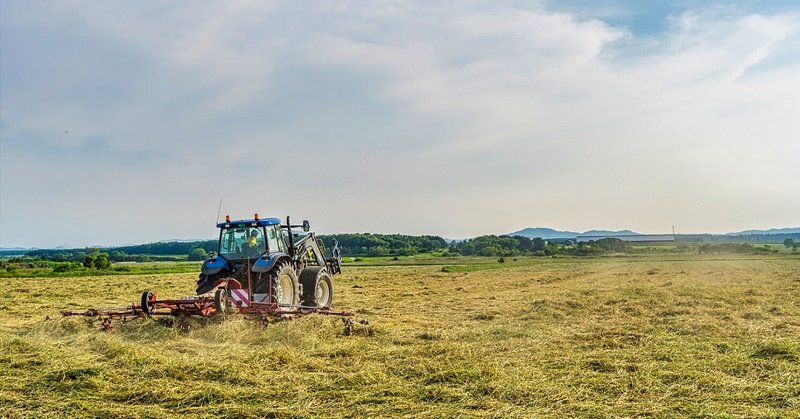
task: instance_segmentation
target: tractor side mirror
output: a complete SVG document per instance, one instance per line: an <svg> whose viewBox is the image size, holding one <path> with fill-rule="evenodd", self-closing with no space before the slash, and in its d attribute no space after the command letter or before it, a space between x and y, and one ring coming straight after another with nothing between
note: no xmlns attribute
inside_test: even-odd
<svg viewBox="0 0 800 419"><path fill-rule="evenodd" d="M304 220L302 226L302 228L304 232L308 232L310 229L310 224L308 220Z"/></svg>

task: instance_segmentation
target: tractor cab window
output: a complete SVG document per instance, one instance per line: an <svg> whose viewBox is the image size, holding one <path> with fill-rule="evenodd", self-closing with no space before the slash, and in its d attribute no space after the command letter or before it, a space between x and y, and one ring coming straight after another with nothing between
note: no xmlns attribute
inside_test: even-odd
<svg viewBox="0 0 800 419"><path fill-rule="evenodd" d="M268 248L270 252L285 251L279 246L280 234L277 226L266 226Z"/></svg>
<svg viewBox="0 0 800 419"><path fill-rule="evenodd" d="M244 227L242 228L228 228L222 229L220 239L219 252L220 256L230 260L241 259L254 259L258 257L266 251L266 244L264 234L264 229L260 227Z"/></svg>
<svg viewBox="0 0 800 419"><path fill-rule="evenodd" d="M285 233L284 235L282 231L279 226L275 226L275 229L277 237L278 246L277 250L284 253L288 253L288 245L287 243Z"/></svg>

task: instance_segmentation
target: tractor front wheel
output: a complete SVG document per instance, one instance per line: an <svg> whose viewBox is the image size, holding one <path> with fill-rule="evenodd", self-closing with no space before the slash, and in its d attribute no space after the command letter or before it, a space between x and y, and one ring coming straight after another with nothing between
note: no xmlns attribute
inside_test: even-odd
<svg viewBox="0 0 800 419"><path fill-rule="evenodd" d="M311 267L303 270L300 275L300 281L303 287L302 305L319 308L330 307L333 299L333 287L330 275L324 269L317 267Z"/></svg>
<svg viewBox="0 0 800 419"><path fill-rule="evenodd" d="M317 306L321 308L328 308L331 306L333 298L333 289L331 277L326 273L322 273L318 279L316 288L315 289L315 301Z"/></svg>

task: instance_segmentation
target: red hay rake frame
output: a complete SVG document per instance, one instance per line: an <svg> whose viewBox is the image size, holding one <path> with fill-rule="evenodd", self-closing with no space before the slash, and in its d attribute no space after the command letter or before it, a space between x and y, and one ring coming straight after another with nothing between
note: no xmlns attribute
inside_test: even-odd
<svg viewBox="0 0 800 419"><path fill-rule="evenodd" d="M109 320L116 318L125 319L139 317L164 316L192 316L206 318L214 316L233 314L241 314L250 319L259 319L264 326L271 320L287 319L312 314L316 314L341 317L344 324L344 335L354 334L354 325L358 323L364 326L364 334L368 336L372 333L368 320L357 321L352 318L354 314L346 311L334 311L327 307L317 307L298 305L282 306L277 303L271 303L254 301L254 294L248 289L248 306L238 306L231 304L227 296L231 289L245 289L240 282L232 278L222 278L214 286L214 290L223 290L226 294L224 301L220 302L217 297L202 296L160 300L156 298L156 294L150 291L144 291L142 295L141 304L133 303L129 306L97 309L91 308L84 311L61 310L63 317L78 316L93 318L103 318L103 330L110 331L114 330ZM268 293L268 301L272 301L271 286Z"/></svg>

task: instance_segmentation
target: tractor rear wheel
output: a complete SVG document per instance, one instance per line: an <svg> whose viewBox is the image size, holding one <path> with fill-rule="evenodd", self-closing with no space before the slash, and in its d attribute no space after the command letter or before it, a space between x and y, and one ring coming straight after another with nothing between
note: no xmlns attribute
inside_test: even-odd
<svg viewBox="0 0 800 419"><path fill-rule="evenodd" d="M269 272L272 279L272 303L276 303L283 309L292 309L300 303L300 287L298 279L294 269L288 262L280 262Z"/></svg>
<svg viewBox="0 0 800 419"><path fill-rule="evenodd" d="M307 268L302 271L300 275L300 281L303 287L302 305L306 306L322 308L331 306L333 298L333 287L331 278L329 274L321 268Z"/></svg>

